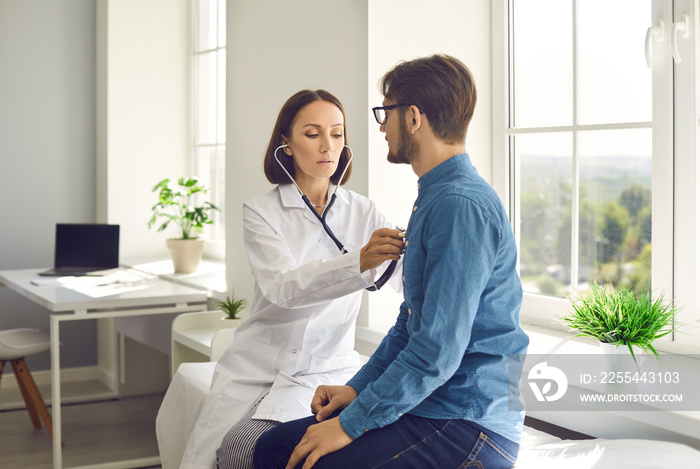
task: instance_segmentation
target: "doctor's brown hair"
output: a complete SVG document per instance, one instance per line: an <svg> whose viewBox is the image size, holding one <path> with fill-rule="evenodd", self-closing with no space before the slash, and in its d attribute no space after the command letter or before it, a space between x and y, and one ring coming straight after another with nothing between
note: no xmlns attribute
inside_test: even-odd
<svg viewBox="0 0 700 469"><path fill-rule="evenodd" d="M417 106L427 117L429 125L436 137L445 143L452 144L464 142L469 124L472 118L477 98L476 88L470 71L460 60L448 55L434 55L400 63L384 75L380 84L380 90L384 97L395 103ZM399 111L403 116L407 109L403 107Z"/></svg>
<svg viewBox="0 0 700 469"><path fill-rule="evenodd" d="M332 103L339 108L343 116L344 138L344 144L347 145L347 132L345 122L346 118L343 106L335 96L324 90L303 90L296 93L287 100L280 111L267 148L264 159L264 171L267 178L272 184L291 184L289 178L274 158L275 149L284 144L283 138L290 136L294 121L299 111L305 106L316 101L324 101ZM352 164L351 162L343 179L338 183L342 173L350 157L350 153L346 147L341 152L336 172L329 178L333 184L342 185L348 180L352 171ZM277 157L292 177L295 177L295 170L292 158L280 150Z"/></svg>

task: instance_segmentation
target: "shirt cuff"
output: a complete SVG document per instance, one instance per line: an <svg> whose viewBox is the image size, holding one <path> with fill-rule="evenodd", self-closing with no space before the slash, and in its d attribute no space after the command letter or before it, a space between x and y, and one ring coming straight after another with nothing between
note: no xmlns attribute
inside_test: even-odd
<svg viewBox="0 0 700 469"><path fill-rule="evenodd" d="M339 414L339 422L344 432L351 438L355 440L361 436L366 432L376 427L366 415L365 415L356 399L345 409Z"/></svg>
<svg viewBox="0 0 700 469"><path fill-rule="evenodd" d="M367 287L374 285L375 280L377 275L377 269L373 268L360 273L360 277ZM360 271L360 250L350 253L355 256L356 260L355 260L357 268L356 271Z"/></svg>
<svg viewBox="0 0 700 469"><path fill-rule="evenodd" d="M366 271L361 273L360 275L363 281L369 286L373 285L376 278L377 270L375 269L369 269Z"/></svg>

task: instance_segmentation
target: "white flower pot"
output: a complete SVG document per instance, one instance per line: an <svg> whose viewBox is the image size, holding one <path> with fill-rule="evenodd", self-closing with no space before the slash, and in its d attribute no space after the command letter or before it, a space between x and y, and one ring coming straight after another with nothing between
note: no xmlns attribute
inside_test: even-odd
<svg viewBox="0 0 700 469"><path fill-rule="evenodd" d="M221 327L224 328L236 328L241 324L242 320L242 319L239 318L235 319L228 319L228 317L224 315L221 319Z"/></svg>
<svg viewBox="0 0 700 469"><path fill-rule="evenodd" d="M621 345L617 346L614 344L604 343L600 342L601 349L605 355L606 363L608 370L612 372L637 371L645 362L650 355L638 346L633 346L634 354L634 359L627 345Z"/></svg>
<svg viewBox="0 0 700 469"><path fill-rule="evenodd" d="M204 239L197 238L191 239L168 239L166 243L170 253L175 273L191 273L196 271L201 260L204 246Z"/></svg>

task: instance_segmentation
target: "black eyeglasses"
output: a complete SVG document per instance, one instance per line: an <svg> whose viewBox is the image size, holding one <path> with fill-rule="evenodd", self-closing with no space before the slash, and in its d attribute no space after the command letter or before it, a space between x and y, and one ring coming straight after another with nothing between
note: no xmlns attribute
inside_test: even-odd
<svg viewBox="0 0 700 469"><path fill-rule="evenodd" d="M395 104L386 106L374 107L372 109L374 116L378 124L382 125L386 123L387 119L387 115L386 111L391 110L400 106L412 106L409 104L397 103L399 104ZM419 107L419 112L423 114L423 112Z"/></svg>

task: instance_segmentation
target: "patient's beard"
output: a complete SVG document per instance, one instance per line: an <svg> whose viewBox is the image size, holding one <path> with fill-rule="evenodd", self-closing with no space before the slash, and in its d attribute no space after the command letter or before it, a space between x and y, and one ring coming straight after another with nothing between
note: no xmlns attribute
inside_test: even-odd
<svg viewBox="0 0 700 469"><path fill-rule="evenodd" d="M418 152L418 145L409 133L405 120L401 117L399 125L400 136L399 146L396 153L388 152L387 159L390 163L397 164L410 164L415 158Z"/></svg>

